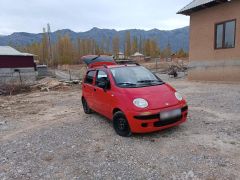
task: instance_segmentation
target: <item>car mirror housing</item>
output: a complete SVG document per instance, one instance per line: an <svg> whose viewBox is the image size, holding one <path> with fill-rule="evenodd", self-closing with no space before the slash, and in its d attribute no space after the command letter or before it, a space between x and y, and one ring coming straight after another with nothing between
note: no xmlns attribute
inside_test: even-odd
<svg viewBox="0 0 240 180"><path fill-rule="evenodd" d="M107 89L107 85L108 85L107 81L102 81L98 83L98 85L100 88Z"/></svg>

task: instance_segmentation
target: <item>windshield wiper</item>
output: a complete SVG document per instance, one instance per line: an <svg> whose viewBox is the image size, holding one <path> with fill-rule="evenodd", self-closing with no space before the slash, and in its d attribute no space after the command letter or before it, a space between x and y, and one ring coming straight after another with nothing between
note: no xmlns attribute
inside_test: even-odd
<svg viewBox="0 0 240 180"><path fill-rule="evenodd" d="M164 84L164 82L159 80L141 80L137 82L140 83L150 85L160 85Z"/></svg>
<svg viewBox="0 0 240 180"><path fill-rule="evenodd" d="M141 83L147 83L158 82L162 82L158 80L141 80L136 82Z"/></svg>
<svg viewBox="0 0 240 180"><path fill-rule="evenodd" d="M121 82L123 83L119 83L116 85L120 85L131 86L136 86L138 84L127 82Z"/></svg>

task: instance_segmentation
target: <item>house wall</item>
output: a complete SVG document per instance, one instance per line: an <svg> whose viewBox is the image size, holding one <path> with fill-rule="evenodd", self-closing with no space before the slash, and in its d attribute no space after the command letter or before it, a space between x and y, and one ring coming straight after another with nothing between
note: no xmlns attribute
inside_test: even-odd
<svg viewBox="0 0 240 180"><path fill-rule="evenodd" d="M34 68L32 67L28 67L30 68L0 68L0 86L6 84L22 84L26 85L33 84L36 80L36 72ZM20 72L16 72L16 70L18 71ZM20 78L21 76L21 80Z"/></svg>
<svg viewBox="0 0 240 180"><path fill-rule="evenodd" d="M190 52L189 54L190 58L190 62L189 79L194 80L222 81L240 81L240 0L232 0L231 2L222 4L193 13L190 18ZM236 18L236 37L235 48L227 49L220 49L216 50L214 49L215 33L215 24L224 21L231 20Z"/></svg>
<svg viewBox="0 0 240 180"><path fill-rule="evenodd" d="M33 56L11 56L1 55L0 58L0 85L7 84L33 84L36 80L36 74L34 66L34 61Z"/></svg>
<svg viewBox="0 0 240 180"><path fill-rule="evenodd" d="M0 55L0 68L16 68L14 67L21 68L30 67L34 67L34 60L33 56L14 56Z"/></svg>

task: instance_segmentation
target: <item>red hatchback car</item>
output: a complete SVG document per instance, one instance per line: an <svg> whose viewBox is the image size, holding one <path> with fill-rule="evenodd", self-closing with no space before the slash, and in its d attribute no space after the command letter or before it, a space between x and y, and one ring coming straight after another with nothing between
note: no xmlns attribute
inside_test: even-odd
<svg viewBox="0 0 240 180"><path fill-rule="evenodd" d="M82 84L82 103L85 114L89 114L93 111L97 112L113 121L113 126L117 134L121 136L129 136L133 133L146 133L160 130L176 126L186 121L188 112L188 107L186 102L180 94L172 87L168 84L164 82L155 75L145 68L139 65L135 65L131 64L127 65L117 65L111 57L107 56L86 56L82 58L88 65L88 70Z"/></svg>

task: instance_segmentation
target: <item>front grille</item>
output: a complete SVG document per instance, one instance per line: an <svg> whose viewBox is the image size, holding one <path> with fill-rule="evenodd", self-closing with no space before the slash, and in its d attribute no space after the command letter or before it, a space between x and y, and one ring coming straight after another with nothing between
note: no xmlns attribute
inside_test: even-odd
<svg viewBox="0 0 240 180"><path fill-rule="evenodd" d="M160 114L159 116L159 114L154 114L152 115L146 115L142 116L144 115L134 116L134 118L141 120L146 120L159 119Z"/></svg>
<svg viewBox="0 0 240 180"><path fill-rule="evenodd" d="M142 115L134 116L135 119L142 120L148 120L159 119L160 115L160 113L156 114L148 115ZM181 112L184 112L188 110L188 106L187 105L181 108Z"/></svg>
<svg viewBox="0 0 240 180"><path fill-rule="evenodd" d="M154 125L155 127L159 127L168 125L173 124L181 120L182 118L182 116L178 116L180 117L171 118L166 120L161 120L154 123Z"/></svg>

